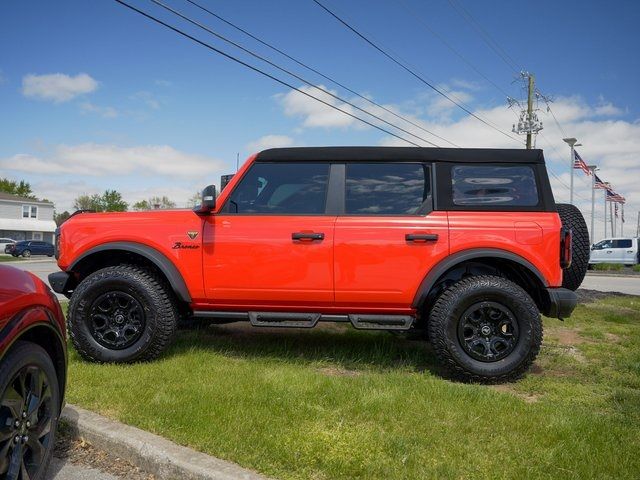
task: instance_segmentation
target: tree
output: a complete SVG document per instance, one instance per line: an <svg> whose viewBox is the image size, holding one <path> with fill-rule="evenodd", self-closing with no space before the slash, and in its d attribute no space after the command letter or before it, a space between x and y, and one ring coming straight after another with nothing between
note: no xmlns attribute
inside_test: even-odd
<svg viewBox="0 0 640 480"><path fill-rule="evenodd" d="M54 212L54 220L57 226L59 226L67 220L71 215L68 211L65 211L61 213Z"/></svg>
<svg viewBox="0 0 640 480"><path fill-rule="evenodd" d="M188 201L188 206L192 208L194 208L197 206L201 204L202 199L202 195L200 192L196 192Z"/></svg>
<svg viewBox="0 0 640 480"><path fill-rule="evenodd" d="M138 211L157 209L168 209L175 208L176 204L166 196L159 197L157 196L153 196L148 199L139 201L133 204L132 209Z"/></svg>
<svg viewBox="0 0 640 480"><path fill-rule="evenodd" d="M0 191L18 196L35 200L36 198L32 191L30 183L23 180L20 180L19 182L11 180L7 178L0 178Z"/></svg>
<svg viewBox="0 0 640 480"><path fill-rule="evenodd" d="M107 190L101 195L96 194L90 195L81 195L75 199L73 206L75 210L92 210L99 212L115 211L116 212L127 211L128 207L128 203L123 200L121 194L115 190Z"/></svg>

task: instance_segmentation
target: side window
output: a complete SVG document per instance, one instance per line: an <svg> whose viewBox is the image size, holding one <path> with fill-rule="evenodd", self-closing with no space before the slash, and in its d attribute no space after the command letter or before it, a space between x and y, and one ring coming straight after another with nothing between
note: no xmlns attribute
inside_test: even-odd
<svg viewBox="0 0 640 480"><path fill-rule="evenodd" d="M325 210L329 171L329 163L254 163L231 194L223 210L224 213L243 214L323 214Z"/></svg>
<svg viewBox="0 0 640 480"><path fill-rule="evenodd" d="M631 248L632 244L632 243L631 239L622 239L618 240L614 240L613 243L613 248Z"/></svg>
<svg viewBox="0 0 640 480"><path fill-rule="evenodd" d="M423 204L430 196L430 183L428 167L420 163L347 163L346 171L345 214L350 215L410 215L419 213Z"/></svg>
<svg viewBox="0 0 640 480"><path fill-rule="evenodd" d="M594 245L593 249L596 250L600 250L610 248L612 248L613 244L613 240L603 240Z"/></svg>
<svg viewBox="0 0 640 480"><path fill-rule="evenodd" d="M453 204L459 206L536 206L539 202L534 170L528 166L469 165L458 165L452 167L451 176L452 182Z"/></svg>

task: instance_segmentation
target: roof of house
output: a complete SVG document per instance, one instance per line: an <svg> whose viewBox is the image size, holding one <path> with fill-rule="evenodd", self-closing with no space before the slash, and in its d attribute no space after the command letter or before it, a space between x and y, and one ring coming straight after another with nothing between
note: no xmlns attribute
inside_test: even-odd
<svg viewBox="0 0 640 480"><path fill-rule="evenodd" d="M544 157L541 149L500 149L478 148L438 148L416 147L294 147L290 148L277 148L265 150L257 154L256 161L388 161L404 162L411 161L478 163L527 163L544 164Z"/></svg>
<svg viewBox="0 0 640 480"><path fill-rule="evenodd" d="M27 203L31 204L52 205L53 207L53 202L45 201L41 201L41 200L23 197L17 195L11 194L4 192L0 192L0 201L4 200L7 201Z"/></svg>

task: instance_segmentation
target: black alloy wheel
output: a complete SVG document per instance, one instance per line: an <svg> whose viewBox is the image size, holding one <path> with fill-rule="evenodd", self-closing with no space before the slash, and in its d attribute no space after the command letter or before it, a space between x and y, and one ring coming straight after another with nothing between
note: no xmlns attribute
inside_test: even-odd
<svg viewBox="0 0 640 480"><path fill-rule="evenodd" d="M2 393L0 404L0 477L9 480L27 480L41 477L42 471L46 466L53 444L56 421L57 393L56 387L50 384L56 379L49 379L47 373L37 364L28 364L21 367L13 376Z"/></svg>
<svg viewBox="0 0 640 480"><path fill-rule="evenodd" d="M468 308L460 319L458 327L458 336L463 349L474 359L484 362L495 362L509 355L517 345L519 332L517 319L507 307L496 302L483 301L475 304Z"/></svg>
<svg viewBox="0 0 640 480"><path fill-rule="evenodd" d="M88 327L94 339L101 345L110 349L124 349L134 344L140 337L144 330L146 322L144 310L139 301L130 294L120 291L110 291L96 298L90 308L88 319L89 323Z"/></svg>

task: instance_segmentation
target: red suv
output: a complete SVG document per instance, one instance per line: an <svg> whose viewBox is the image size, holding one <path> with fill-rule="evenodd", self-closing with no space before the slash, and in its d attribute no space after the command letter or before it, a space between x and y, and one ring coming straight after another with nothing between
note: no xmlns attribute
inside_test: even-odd
<svg viewBox="0 0 640 480"><path fill-rule="evenodd" d="M57 299L46 285L32 274L13 268L0 265L0 479L43 479L53 451L56 428L62 405L65 388L67 362L64 317Z"/></svg>
<svg viewBox="0 0 640 480"><path fill-rule="evenodd" d="M76 214L64 224L56 236L60 272L49 276L53 289L71 296L68 324L73 344L84 358L105 363L153 359L167 347L180 319L199 318L214 322L247 321L256 327L271 326L309 328L320 322L347 322L360 329L419 330L429 339L439 359L456 379L492 382L513 379L524 373L539 351L543 333L539 311L551 317L568 317L576 303L575 291L585 273L589 247L585 222L575 207L555 205L541 150L451 149L361 147L269 149L251 157L216 198L214 186L205 188L202 205L194 211L185 210L130 213Z"/></svg>

